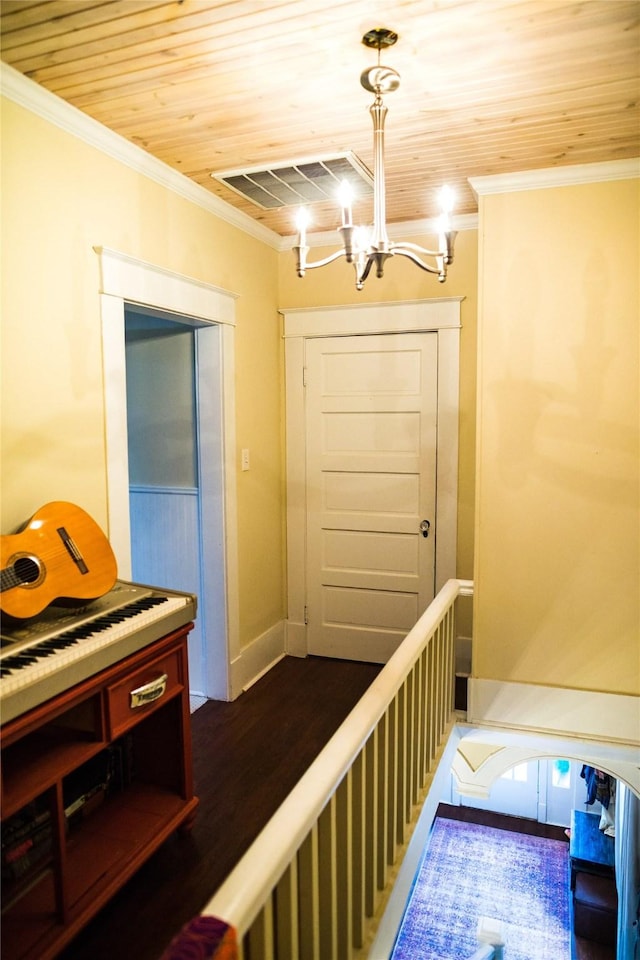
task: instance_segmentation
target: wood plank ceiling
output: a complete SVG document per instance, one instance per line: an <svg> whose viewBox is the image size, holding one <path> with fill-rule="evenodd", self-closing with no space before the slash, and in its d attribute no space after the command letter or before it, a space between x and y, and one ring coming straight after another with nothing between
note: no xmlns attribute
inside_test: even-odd
<svg viewBox="0 0 640 960"><path fill-rule="evenodd" d="M352 152L373 168L372 127L368 109L373 97L359 86L360 72L376 63L376 52L363 46L360 39L369 28L386 25L400 34L397 44L382 54L382 61L400 72L401 87L384 99L389 109L386 127L387 218L390 223L424 219L437 215L436 190L446 181L457 191L456 213L475 213L477 203L466 179L470 177L634 157L640 155L639 0L291 0L2 0L0 26L3 61L281 235L295 233L292 208L264 211L211 178L211 173ZM313 229L334 229L340 217L332 203L313 205ZM357 219L371 220L370 201L363 201Z"/></svg>

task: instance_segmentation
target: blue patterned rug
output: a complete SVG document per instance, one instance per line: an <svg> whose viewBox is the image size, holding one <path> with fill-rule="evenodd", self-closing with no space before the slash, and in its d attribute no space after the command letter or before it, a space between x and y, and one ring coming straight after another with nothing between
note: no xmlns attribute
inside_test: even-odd
<svg viewBox="0 0 640 960"><path fill-rule="evenodd" d="M551 840L463 822L436 818L427 851L418 872L392 956L393 960L467 960L479 946L476 936L477 918L484 916L504 921L505 960L571 960L570 932L568 844L558 840Z"/></svg>

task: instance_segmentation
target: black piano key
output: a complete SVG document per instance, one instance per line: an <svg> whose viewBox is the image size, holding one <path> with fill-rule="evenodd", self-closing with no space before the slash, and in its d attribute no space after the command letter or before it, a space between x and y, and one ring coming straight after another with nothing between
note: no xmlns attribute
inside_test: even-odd
<svg viewBox="0 0 640 960"><path fill-rule="evenodd" d="M3 660L3 665L7 667L19 669L37 662L37 657L33 656L21 655L16 654Z"/></svg>
<svg viewBox="0 0 640 960"><path fill-rule="evenodd" d="M43 641L37 644L36 651L47 651L51 654L56 654L71 644L67 642L61 642L57 640L46 640L48 641Z"/></svg>

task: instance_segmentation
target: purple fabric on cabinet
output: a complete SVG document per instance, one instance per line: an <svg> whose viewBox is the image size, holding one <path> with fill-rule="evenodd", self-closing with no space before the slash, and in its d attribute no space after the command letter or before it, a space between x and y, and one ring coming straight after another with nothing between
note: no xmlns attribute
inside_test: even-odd
<svg viewBox="0 0 640 960"><path fill-rule="evenodd" d="M186 924L164 952L159 960L237 960L238 956L236 934L234 928L218 918L207 916L199 916Z"/></svg>

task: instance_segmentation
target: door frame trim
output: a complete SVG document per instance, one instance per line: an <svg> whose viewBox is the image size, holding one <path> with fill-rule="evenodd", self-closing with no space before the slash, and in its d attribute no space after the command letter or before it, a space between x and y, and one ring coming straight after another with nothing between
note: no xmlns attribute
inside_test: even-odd
<svg viewBox="0 0 640 960"><path fill-rule="evenodd" d="M305 614L306 592L306 443L304 373L305 340L309 338L397 333L434 332L438 337L436 516L435 593L450 578L456 575L459 380L460 329L460 306L463 297L316 308L282 309L285 346L286 422L287 554L288 611L284 646L289 654L307 656Z"/></svg>
<svg viewBox="0 0 640 960"><path fill-rule="evenodd" d="M107 248L98 246L93 248L99 257L105 418L108 531L110 542L117 559L119 576L131 579L126 390L125 327L125 301L184 316L186 322L195 319L219 327L219 347L222 435L223 544L224 559L219 588L225 595L226 632L208 653L205 666L205 694L216 699L230 699L230 664L239 654L238 570L235 435L235 294Z"/></svg>

